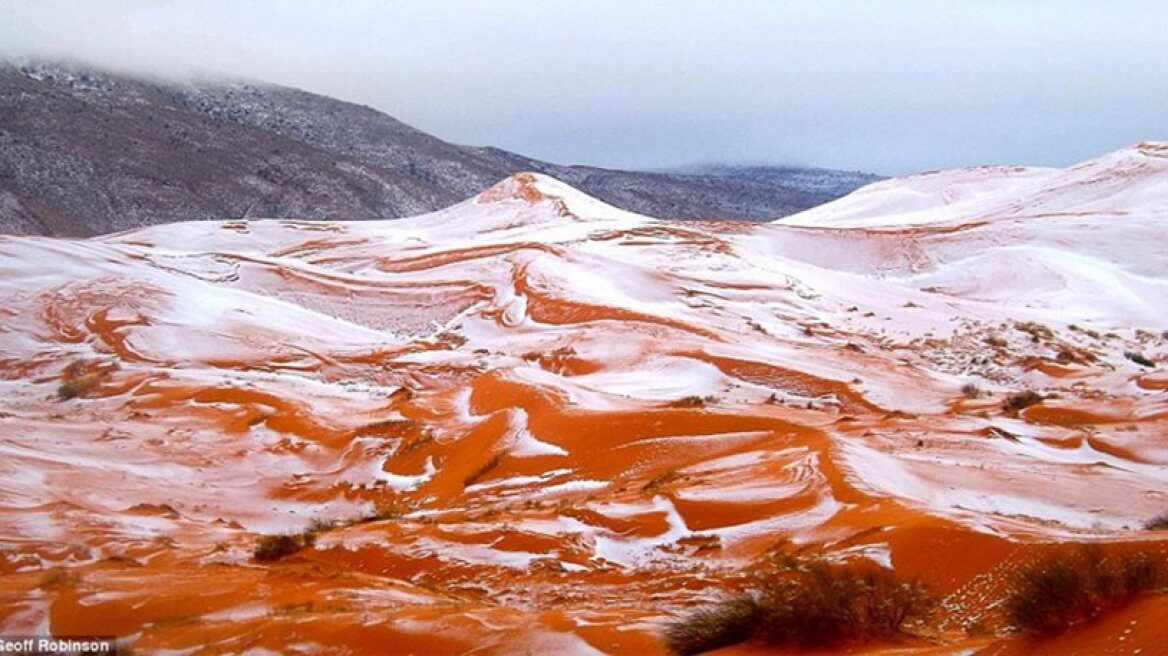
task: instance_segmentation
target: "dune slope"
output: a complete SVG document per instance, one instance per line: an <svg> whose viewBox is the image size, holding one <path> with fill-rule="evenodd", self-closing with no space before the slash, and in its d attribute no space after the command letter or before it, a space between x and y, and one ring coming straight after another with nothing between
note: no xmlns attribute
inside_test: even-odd
<svg viewBox="0 0 1168 656"><path fill-rule="evenodd" d="M1067 543L1088 542L1165 552L1168 532L1143 530L1144 521L1168 510L1168 258L1162 257L1168 188L1163 146L1146 144L1061 172L982 169L890 180L781 223L663 222L619 210L542 175L520 174L449 210L391 222L232 221L165 225L83 241L0 237L0 633L118 634L140 652L515 653L660 653L662 623L743 584L748 566L774 549L811 551L839 559L866 559L925 582L943 601L934 619L899 644L859 646L856 653L1023 653L1034 645L1008 633L998 610L1017 567ZM1168 624L1167 605L1155 598L1059 640L1152 653ZM261 537L310 528L315 542L275 561L252 557ZM1015 413L1002 406L1009 395L1031 390L1047 398Z"/></svg>

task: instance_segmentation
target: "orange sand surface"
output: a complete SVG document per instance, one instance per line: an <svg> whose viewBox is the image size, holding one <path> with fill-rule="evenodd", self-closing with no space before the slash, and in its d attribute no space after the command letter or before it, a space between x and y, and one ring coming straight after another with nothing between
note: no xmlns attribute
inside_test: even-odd
<svg viewBox="0 0 1168 656"><path fill-rule="evenodd" d="M1057 637L1038 639L1010 633L999 610L1020 566L1072 544L1098 544L1107 552L1168 553L1168 531L1145 531L1142 522L1168 510L1168 379L1124 360L1124 350L1168 354L1168 341L1102 325L1110 340L1050 320L1048 334L993 313L1001 302L878 286L878 278L815 278L829 250L852 263L868 258L914 262L987 226L851 233L724 222L675 225L618 218L593 226L581 203L522 175L445 214L398 222L337 225L332 235L301 222L179 224L83 242L0 237L0 633L116 634L137 653L657 654L666 621L744 586L750 566L775 548L876 562L924 583L941 600L931 619L901 640L806 653L901 654L1168 654L1168 597L1152 594ZM316 543L274 562L258 561L252 553L262 535L301 532L317 520ZM1009 393L1035 388L1049 398L1018 412L1002 406ZM1078 364L1054 364L1072 346L1093 357ZM720 654L773 653L758 645L739 645ZM787 259L796 251L817 253L814 264Z"/></svg>

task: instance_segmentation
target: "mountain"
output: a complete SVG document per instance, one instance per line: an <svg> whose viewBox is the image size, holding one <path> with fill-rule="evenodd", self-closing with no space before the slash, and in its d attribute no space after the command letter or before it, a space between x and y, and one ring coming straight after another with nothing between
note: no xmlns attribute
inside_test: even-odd
<svg viewBox="0 0 1168 656"><path fill-rule="evenodd" d="M0 232L83 237L172 221L235 218L371 219L407 216L447 207L521 170L551 175L614 204L633 211L666 218L778 218L838 197L868 180L862 177L829 188L804 182L799 169L773 177L652 173L550 164L494 148L466 147L445 142L374 110L298 90L271 85L232 82L164 83L51 64L0 65Z"/></svg>
<svg viewBox="0 0 1168 656"><path fill-rule="evenodd" d="M781 184L837 197L841 197L859 188L886 179L881 176L864 172L788 166L747 166L725 165L705 165L680 169L678 172L692 174L737 179L744 179Z"/></svg>
<svg viewBox="0 0 1168 656"><path fill-rule="evenodd" d="M1098 567L1161 562L1168 546L1161 516L1168 508L1168 262L1161 243L1168 219L1168 145L1149 142L1063 170L986 167L893 178L778 223L662 221L625 211L547 176L524 172L440 211L392 221L229 220L174 223L85 240L0 236L0 634L121 635L134 652L417 653L665 654L667 630L777 568L788 578L819 557L879 580L918 580L939 603L899 637L852 641L848 653L878 655L1075 653L1156 652L1163 643L1168 596L1138 594L1059 635L1019 635L1009 609L1026 578L1079 552Z"/></svg>

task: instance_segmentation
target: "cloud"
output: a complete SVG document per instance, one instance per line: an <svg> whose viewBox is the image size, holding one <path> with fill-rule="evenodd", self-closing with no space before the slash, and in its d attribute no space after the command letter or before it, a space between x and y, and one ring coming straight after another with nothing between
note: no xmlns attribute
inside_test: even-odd
<svg viewBox="0 0 1168 656"><path fill-rule="evenodd" d="M109 0L86 2L0 0L0 55L75 59L126 72L168 77L214 74L272 81L368 104L451 141L499 146L555 161L629 167L660 167L699 162L799 163L892 173L989 162L1065 165L1142 139L1165 138L1161 106L1168 90L1168 31L1162 30L1162 10L1156 2L980 1L975 3L707 1L593 0L587 2L504 0L481 4L449 0L374 2Z"/></svg>

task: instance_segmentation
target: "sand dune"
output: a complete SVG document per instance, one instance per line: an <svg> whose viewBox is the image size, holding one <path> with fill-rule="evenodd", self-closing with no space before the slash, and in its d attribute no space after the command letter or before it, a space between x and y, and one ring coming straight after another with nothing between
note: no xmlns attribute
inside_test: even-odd
<svg viewBox="0 0 1168 656"><path fill-rule="evenodd" d="M989 167L892 179L775 224L719 222L668 223L616 209L542 175L520 174L461 204L420 217L381 222L234 221L165 225L83 241L2 237L0 249L0 633L119 634L141 652L206 653L289 650L376 653L660 653L662 621L742 584L745 567L784 543L841 559L868 559L924 581L942 598L942 612L917 640L856 648L855 653L1024 653L1035 646L1006 632L997 609L1018 564L1067 542L1139 544L1163 554L1168 533L1143 530L1144 521L1168 510L1168 317L1168 258L1162 242L1168 211L1168 146L1143 144L1063 171ZM1060 648L1162 650L1168 607L1157 598L1123 609L1124 615L1061 636ZM315 544L277 563L256 562L252 552L260 535L303 530L313 519L346 523L318 533ZM1028 389L1048 398L1015 414L1002 408L1006 396Z"/></svg>

